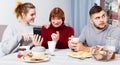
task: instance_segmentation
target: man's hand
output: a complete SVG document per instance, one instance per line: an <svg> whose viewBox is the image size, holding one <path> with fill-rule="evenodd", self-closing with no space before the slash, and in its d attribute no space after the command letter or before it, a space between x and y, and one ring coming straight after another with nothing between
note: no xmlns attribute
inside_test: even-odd
<svg viewBox="0 0 120 65"><path fill-rule="evenodd" d="M83 51L84 46L83 45L83 44L77 41L71 41L69 44L69 48L74 49L74 51Z"/></svg>
<svg viewBox="0 0 120 65"><path fill-rule="evenodd" d="M73 37L72 35L69 39L68 44L69 48L74 50L75 51L90 51L90 47L84 46L81 42L77 41L73 41L72 39Z"/></svg>

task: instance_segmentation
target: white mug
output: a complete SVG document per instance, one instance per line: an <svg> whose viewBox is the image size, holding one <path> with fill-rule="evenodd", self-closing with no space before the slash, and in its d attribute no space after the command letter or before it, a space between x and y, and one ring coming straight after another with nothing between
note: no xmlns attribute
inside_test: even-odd
<svg viewBox="0 0 120 65"><path fill-rule="evenodd" d="M71 39L73 40L71 41L79 41L79 37L75 37Z"/></svg>
<svg viewBox="0 0 120 65"><path fill-rule="evenodd" d="M36 46L32 48L31 51L34 52L41 53L45 52L45 48L42 46Z"/></svg>

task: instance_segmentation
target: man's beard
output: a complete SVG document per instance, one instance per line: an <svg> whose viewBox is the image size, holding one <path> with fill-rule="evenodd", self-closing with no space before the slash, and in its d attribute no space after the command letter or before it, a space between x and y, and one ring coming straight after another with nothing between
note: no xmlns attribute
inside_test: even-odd
<svg viewBox="0 0 120 65"><path fill-rule="evenodd" d="M106 25L103 27L102 28L94 24L95 28L98 28L96 29L101 30L105 28L106 26Z"/></svg>

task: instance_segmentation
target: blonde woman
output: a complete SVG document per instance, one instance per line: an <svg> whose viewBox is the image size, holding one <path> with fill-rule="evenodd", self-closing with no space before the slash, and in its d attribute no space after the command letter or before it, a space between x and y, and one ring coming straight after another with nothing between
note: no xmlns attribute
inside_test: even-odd
<svg viewBox="0 0 120 65"><path fill-rule="evenodd" d="M32 23L33 23L35 19L36 15L36 13L35 6L31 3L28 2L24 3L18 2L16 7L14 11L15 11L16 17L18 20L18 21L9 25L8 26L5 31L2 39L1 46L1 51L2 55L6 55L11 53L16 52L19 46L28 46L32 45L32 40L30 36L30 33L33 33L33 25L29 24Z"/></svg>

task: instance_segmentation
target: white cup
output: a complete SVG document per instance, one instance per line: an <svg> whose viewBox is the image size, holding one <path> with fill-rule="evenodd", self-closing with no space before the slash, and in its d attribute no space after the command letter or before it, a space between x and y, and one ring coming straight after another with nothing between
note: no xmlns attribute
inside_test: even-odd
<svg viewBox="0 0 120 65"><path fill-rule="evenodd" d="M73 40L71 41L79 41L79 37L75 37L71 39Z"/></svg>
<svg viewBox="0 0 120 65"><path fill-rule="evenodd" d="M36 46L32 48L31 51L36 52L45 52L45 48L41 46Z"/></svg>
<svg viewBox="0 0 120 65"><path fill-rule="evenodd" d="M37 54L42 54L42 56L45 52L45 48L41 46L36 46L31 49L32 53Z"/></svg>
<svg viewBox="0 0 120 65"><path fill-rule="evenodd" d="M55 50L56 44L56 42L54 41L48 41L48 48L50 53L53 54Z"/></svg>

